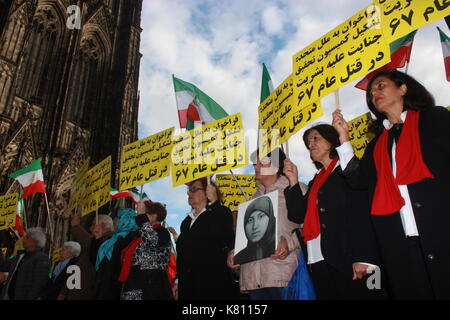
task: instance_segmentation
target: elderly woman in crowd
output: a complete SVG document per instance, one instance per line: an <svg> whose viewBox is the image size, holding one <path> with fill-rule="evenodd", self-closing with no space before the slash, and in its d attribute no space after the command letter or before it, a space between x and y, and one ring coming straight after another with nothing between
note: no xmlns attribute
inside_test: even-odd
<svg viewBox="0 0 450 320"><path fill-rule="evenodd" d="M96 265L98 285L96 300L119 300L122 284L118 279L121 268L121 252L130 242L139 236L137 231L139 228L135 220L137 214L135 210L128 208L119 208L114 212L115 216L114 220L117 220L116 229L112 237L102 243L98 251ZM138 204L138 213L145 213L145 205L143 201Z"/></svg>
<svg viewBox="0 0 450 320"><path fill-rule="evenodd" d="M81 247L79 243L72 241L68 241L64 243L61 251L59 263L55 266L50 279L48 280L43 292L40 296L42 300L56 300L64 287L69 276L67 272L68 267L75 264L76 258L80 255L81 251Z"/></svg>
<svg viewBox="0 0 450 320"><path fill-rule="evenodd" d="M433 97L420 83L407 74L394 70L387 70L375 74L369 83L366 95L367 105L376 118L372 129L377 137L368 145L362 160L355 157L349 141L348 127L339 110L333 113L333 124L339 133L339 138L342 145L338 150L342 168L350 184L356 187L368 189L370 204L370 216L373 223L389 285L390 292L395 299L450 299L450 279L447 274L450 269L450 243L447 238L450 219L447 199L450 193L450 112L444 108L435 106Z"/></svg>
<svg viewBox="0 0 450 320"><path fill-rule="evenodd" d="M47 282L51 264L49 258L42 250L45 246L46 242L46 236L44 232L41 228L32 228L28 229L23 241L25 252L19 251L16 257L8 260L4 259L2 254L0 261L0 271L5 271L9 272L8 277L1 296L3 300L35 300L39 297Z"/></svg>
<svg viewBox="0 0 450 320"><path fill-rule="evenodd" d="M206 177L193 181L188 187L188 201L192 210L182 223L180 229L180 234L176 243L177 250L178 294L180 300L223 300L236 298L231 275L227 266L227 255L234 245L234 237L232 217L231 212L228 208L221 205L217 189L214 184L208 184Z"/></svg>
<svg viewBox="0 0 450 320"><path fill-rule="evenodd" d="M298 185L298 169L289 159L285 160L284 173L289 180L290 188L286 189L285 193L288 205L289 219L303 225L301 237L306 246L306 252L317 297L321 300L328 299L367 299L381 297L381 290L369 290L364 277L368 272L369 268L379 263L377 256L375 240L370 220L367 214L368 208L366 192L351 189L342 175L339 159L335 148L340 145L338 132L330 125L326 124L321 124L308 129L303 136L304 142L316 167L319 171L310 183L308 193L304 197Z"/></svg>

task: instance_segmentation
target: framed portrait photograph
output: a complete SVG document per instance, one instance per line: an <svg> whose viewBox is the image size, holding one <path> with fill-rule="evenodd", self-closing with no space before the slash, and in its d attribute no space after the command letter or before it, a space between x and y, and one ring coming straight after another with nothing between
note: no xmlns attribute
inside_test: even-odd
<svg viewBox="0 0 450 320"><path fill-rule="evenodd" d="M276 250L277 237L278 195L279 191L277 190L246 202L239 205L236 229L235 250L234 262L237 264L242 264L258 260L264 259L271 256Z"/></svg>

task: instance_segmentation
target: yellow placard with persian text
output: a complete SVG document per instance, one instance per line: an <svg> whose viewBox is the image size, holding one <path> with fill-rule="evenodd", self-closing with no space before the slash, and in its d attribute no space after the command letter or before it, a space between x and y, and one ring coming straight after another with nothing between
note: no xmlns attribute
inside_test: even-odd
<svg viewBox="0 0 450 320"><path fill-rule="evenodd" d="M18 239L15 243L13 252L13 256L16 256L18 251L23 249L23 243L24 237L22 237Z"/></svg>
<svg viewBox="0 0 450 320"><path fill-rule="evenodd" d="M7 194L3 196L0 196L0 230L4 230L9 228L15 226L15 219L18 201L19 199L19 193L13 193L11 194Z"/></svg>
<svg viewBox="0 0 450 320"><path fill-rule="evenodd" d="M62 248L57 248L53 250L52 257L52 266L54 266L59 262L61 255Z"/></svg>
<svg viewBox="0 0 450 320"><path fill-rule="evenodd" d="M362 10L346 21L293 56L293 84L294 106L305 107L317 101L322 97L334 91L340 87L382 66L390 61L390 49L382 31L379 20L374 19L376 11L372 5Z"/></svg>
<svg viewBox="0 0 450 320"><path fill-rule="evenodd" d="M153 135L134 142L123 147L121 159L119 190L126 190L170 175L171 158L172 140L174 128L173 127Z"/></svg>
<svg viewBox="0 0 450 320"><path fill-rule="evenodd" d="M86 192L84 198L82 202L82 216L86 215L96 210L102 206L110 201L110 191L111 169L111 156L109 156L89 170L86 174Z"/></svg>
<svg viewBox="0 0 450 320"><path fill-rule="evenodd" d="M293 91L293 84L292 75L291 75L276 88L261 104L258 108L259 116L259 125L260 129L259 134L260 143L259 150L259 157L262 157L270 152L279 145L285 142L301 128L323 115L320 100L313 104L304 108L294 104ZM304 113L301 109L307 109L306 114L309 116L303 117Z"/></svg>
<svg viewBox="0 0 450 320"><path fill-rule="evenodd" d="M84 162L80 168L74 176L71 186L70 199L69 198L68 211L72 211L81 205L82 200L84 197L86 190L86 181L85 181L87 170L88 172L90 159L88 157Z"/></svg>
<svg viewBox="0 0 450 320"><path fill-rule="evenodd" d="M349 138L356 156L361 159L367 146L374 137L375 134L369 133L369 125L372 121L371 117L370 112L368 112L348 122L349 132Z"/></svg>
<svg viewBox="0 0 450 320"><path fill-rule="evenodd" d="M222 195L221 203L228 208L233 211L238 210L238 205L247 201L244 195L241 191L241 187L249 200L257 190L255 176L251 174L245 175L235 175L236 180L240 183L240 188L231 174L224 174L222 175L216 175L216 179L215 182L218 188Z"/></svg>
<svg viewBox="0 0 450 320"><path fill-rule="evenodd" d="M386 40L390 43L423 26L450 15L450 0L375 0L375 4L379 6L376 10L378 15L381 16L382 27L386 37Z"/></svg>
<svg viewBox="0 0 450 320"><path fill-rule="evenodd" d="M247 157L244 132L240 113L238 113L191 130L174 137L174 143L172 151L172 178L173 186L177 186L213 174L247 165Z"/></svg>

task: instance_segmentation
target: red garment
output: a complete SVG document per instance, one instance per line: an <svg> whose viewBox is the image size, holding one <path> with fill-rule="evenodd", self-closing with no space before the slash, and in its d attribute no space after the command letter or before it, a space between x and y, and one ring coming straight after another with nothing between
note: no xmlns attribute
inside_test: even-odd
<svg viewBox="0 0 450 320"><path fill-rule="evenodd" d="M393 177L392 168L388 152L388 130L384 129L375 146L373 155L377 174L377 182L373 198L371 212L372 215L385 215L394 213L400 210L406 204L397 185L406 185L411 184L426 178L435 178L429 170L422 157L418 126L420 113L409 109L396 149L396 154L395 159L397 167L396 172L396 178Z"/></svg>
<svg viewBox="0 0 450 320"><path fill-rule="evenodd" d="M132 258L136 248L142 242L142 238L140 237L135 239L129 244L129 245L122 250L121 255L121 259L122 265L121 272L118 279L119 282L124 282L127 280L131 268Z"/></svg>
<svg viewBox="0 0 450 320"><path fill-rule="evenodd" d="M133 255L138 245L142 242L142 238L140 237L135 239L129 244L129 245L122 250L121 255L121 261L122 265L121 272L118 279L119 282L125 282L128 278L131 267ZM156 224L152 226L154 230L162 226L160 225L162 224Z"/></svg>
<svg viewBox="0 0 450 320"><path fill-rule="evenodd" d="M317 175L315 179L311 188L308 196L307 207L302 234L302 236L304 239L305 243L310 240L317 238L320 233L320 220L318 210L318 200L317 202L319 188L320 189L328 178L336 165L339 158L335 157L330 164L326 170L322 169Z"/></svg>

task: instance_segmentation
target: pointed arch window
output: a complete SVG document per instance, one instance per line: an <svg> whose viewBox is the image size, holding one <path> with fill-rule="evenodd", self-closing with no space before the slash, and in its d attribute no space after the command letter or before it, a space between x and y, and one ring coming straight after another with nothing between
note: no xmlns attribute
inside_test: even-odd
<svg viewBox="0 0 450 320"><path fill-rule="evenodd" d="M24 57L19 70L19 80L17 90L18 95L32 103L41 104L45 89L49 82L50 78L49 72L53 54L56 46L58 36L57 27L59 24L51 10L45 8L37 11L40 15L35 17Z"/></svg>
<svg viewBox="0 0 450 320"><path fill-rule="evenodd" d="M97 78L98 61L85 55L80 54L76 61L71 77L69 88L67 104L68 115L67 120L82 126L86 125L85 110L89 110L93 102L96 87L98 79Z"/></svg>

